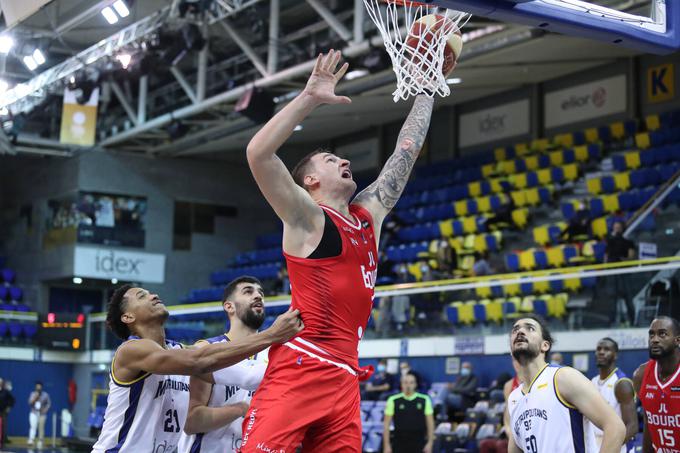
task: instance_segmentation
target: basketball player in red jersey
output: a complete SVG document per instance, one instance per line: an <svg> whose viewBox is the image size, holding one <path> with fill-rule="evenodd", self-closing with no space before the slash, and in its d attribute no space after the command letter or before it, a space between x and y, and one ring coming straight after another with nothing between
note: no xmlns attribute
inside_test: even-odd
<svg viewBox="0 0 680 453"><path fill-rule="evenodd" d="M314 151L299 162L291 175L276 153L301 122L315 109L324 104L349 104L351 99L335 94L335 87L348 68L347 62L336 70L341 57L340 51L320 55L304 90L264 126L250 141L247 151L248 162L259 188L284 224L283 243L292 289L292 306L299 309L305 325L305 333L282 345L270 349L268 369L244 420L242 452L292 452L302 443L303 452L360 452L362 440L360 414L358 348L370 314L377 271L377 242L383 220L399 199L426 137L434 100L424 95L416 96L412 109L401 130L395 151L386 163L377 180L352 200L356 187L348 161L323 150Z"/></svg>
<svg viewBox="0 0 680 453"><path fill-rule="evenodd" d="M653 320L650 326L648 343L650 359L647 363L643 364L635 371L633 379L635 388L644 410L644 426L643 453L680 453L680 323L675 319L664 316L659 316Z"/></svg>

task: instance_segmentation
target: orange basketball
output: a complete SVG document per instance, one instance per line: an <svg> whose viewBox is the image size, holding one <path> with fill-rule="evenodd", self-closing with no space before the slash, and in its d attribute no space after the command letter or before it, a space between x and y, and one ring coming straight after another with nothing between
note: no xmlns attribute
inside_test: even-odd
<svg viewBox="0 0 680 453"><path fill-rule="evenodd" d="M447 40L444 52L444 61L442 67L443 76L448 76L453 70L456 62L462 50L463 43L461 33L450 19L440 15L429 14L423 17L413 23L405 44L418 52L411 57L416 63L424 61L431 62L432 56L427 54L428 47L434 40L440 38L439 33L451 30L450 35ZM419 44L422 39L423 42Z"/></svg>

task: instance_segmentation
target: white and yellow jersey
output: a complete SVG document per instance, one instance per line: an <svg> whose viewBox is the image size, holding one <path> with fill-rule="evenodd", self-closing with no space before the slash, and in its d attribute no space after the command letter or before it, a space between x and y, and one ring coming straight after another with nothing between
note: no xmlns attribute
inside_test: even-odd
<svg viewBox="0 0 680 453"><path fill-rule="evenodd" d="M585 418L575 407L569 404L560 396L556 377L562 367L550 365L546 365L537 375L528 386L524 384L512 391L508 398L508 408L511 421L511 428L514 440L518 447L526 453L585 453L598 452L592 431L585 431Z"/></svg>
<svg viewBox="0 0 680 453"><path fill-rule="evenodd" d="M160 375L142 372L136 379L129 382L122 382L115 377L115 354L110 375L109 392L102 431L91 452L96 453L173 453L177 447L185 423L189 400L189 377L176 375ZM178 343L166 339L167 348L177 349L183 347ZM139 337L132 336L127 341L139 340Z"/></svg>
<svg viewBox="0 0 680 453"><path fill-rule="evenodd" d="M267 349L236 364L213 373L215 383L212 387L211 395L208 403L208 407L220 407L241 402L250 402L255 391L261 381L267 366ZM179 445L178 453L210 453L217 452L226 453L237 452L241 445L243 417L240 417L224 427L205 433L193 435L182 434ZM209 344L229 341L226 334L206 340Z"/></svg>
<svg viewBox="0 0 680 453"><path fill-rule="evenodd" d="M618 416L621 417L621 408L615 394L616 384L622 380L626 380L632 383L623 371L617 368L607 377L603 381L599 375L592 378L592 380L599 392L608 404L613 407ZM602 442L603 432L591 422L587 420L587 429L592 430L595 437L596 444L599 448ZM621 453L625 453L629 451L628 447L625 445L621 447Z"/></svg>

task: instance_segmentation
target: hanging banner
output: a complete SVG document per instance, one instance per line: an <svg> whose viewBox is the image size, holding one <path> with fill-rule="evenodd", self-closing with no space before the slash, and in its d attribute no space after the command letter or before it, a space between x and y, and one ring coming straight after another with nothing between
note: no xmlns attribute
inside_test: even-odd
<svg viewBox="0 0 680 453"><path fill-rule="evenodd" d="M97 116L97 110L99 95L99 88L95 88L91 93L89 99L83 104L78 103L78 96L82 96L80 89L72 90L65 88L63 105L60 142L64 144L71 144L83 146L91 146L95 144L95 136Z"/></svg>
<svg viewBox="0 0 680 453"><path fill-rule="evenodd" d="M528 134L530 130L530 103L529 99L522 100L464 114L459 117L459 146L463 148Z"/></svg>

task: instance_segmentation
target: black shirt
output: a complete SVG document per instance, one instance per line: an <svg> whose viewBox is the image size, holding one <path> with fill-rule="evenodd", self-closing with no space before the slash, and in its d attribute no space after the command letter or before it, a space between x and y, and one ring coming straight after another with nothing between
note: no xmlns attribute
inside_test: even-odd
<svg viewBox="0 0 680 453"><path fill-rule="evenodd" d="M629 259L629 251L631 250L635 251L635 246L633 242L625 238L621 235L616 236L611 236L608 238L606 251L608 260L610 262L614 262L625 261Z"/></svg>

